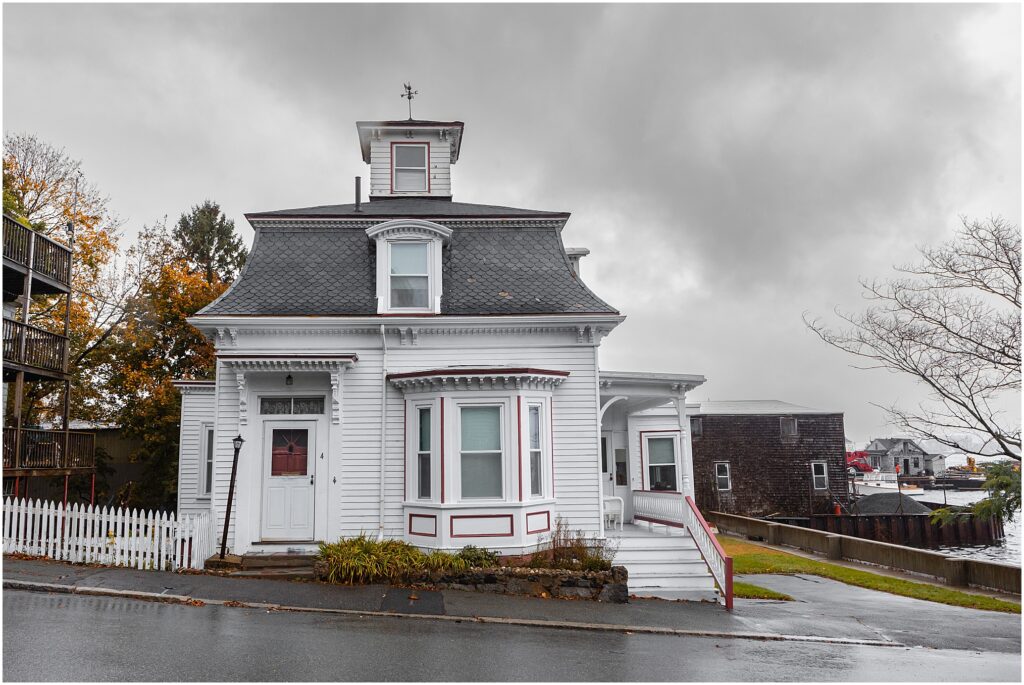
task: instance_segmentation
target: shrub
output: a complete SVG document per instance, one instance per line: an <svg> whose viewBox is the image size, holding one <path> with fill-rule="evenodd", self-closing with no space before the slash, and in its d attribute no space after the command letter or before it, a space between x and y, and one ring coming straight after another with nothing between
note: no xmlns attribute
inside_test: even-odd
<svg viewBox="0 0 1024 685"><path fill-rule="evenodd" d="M559 517L552 532L549 544L551 552L550 568L589 571L603 571L610 570L616 549L609 541L590 537L578 530L570 530L565 522Z"/></svg>
<svg viewBox="0 0 1024 685"><path fill-rule="evenodd" d="M424 566L426 570L437 572L462 572L474 564L468 563L461 555L452 554L440 551L432 551L429 555L425 555Z"/></svg>
<svg viewBox="0 0 1024 685"><path fill-rule="evenodd" d="M499 555L495 552L477 547L473 545L467 545L456 555L470 567L485 568L498 566L499 562Z"/></svg>

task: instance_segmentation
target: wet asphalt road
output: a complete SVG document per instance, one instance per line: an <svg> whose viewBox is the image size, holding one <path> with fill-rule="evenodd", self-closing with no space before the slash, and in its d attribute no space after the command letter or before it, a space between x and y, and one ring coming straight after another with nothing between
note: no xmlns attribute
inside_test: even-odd
<svg viewBox="0 0 1024 685"><path fill-rule="evenodd" d="M4 590L3 677L5 681L203 680L382 681L417 680L440 681L609 681L802 680L917 681L962 680L1020 681L1020 654L916 648L877 647L625 634L418 620L279 612L215 606L192 607L122 599Z"/></svg>

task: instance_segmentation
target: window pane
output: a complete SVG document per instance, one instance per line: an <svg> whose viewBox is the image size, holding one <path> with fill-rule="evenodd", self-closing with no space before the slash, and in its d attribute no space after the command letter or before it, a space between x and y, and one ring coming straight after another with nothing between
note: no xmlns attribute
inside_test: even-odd
<svg viewBox="0 0 1024 685"><path fill-rule="evenodd" d="M204 487L204 491L207 495L211 492L213 475L214 453L214 429L207 429L206 459Z"/></svg>
<svg viewBox="0 0 1024 685"><path fill-rule="evenodd" d="M260 410L261 414L291 414L291 398L260 398Z"/></svg>
<svg viewBox="0 0 1024 685"><path fill-rule="evenodd" d="M398 145L394 147L395 155L395 167L426 167L426 147L421 145Z"/></svg>
<svg viewBox="0 0 1024 685"><path fill-rule="evenodd" d="M424 308L429 306L428 283L428 277L391 276L391 307L417 307Z"/></svg>
<svg viewBox="0 0 1024 685"><path fill-rule="evenodd" d="M312 398L294 398L293 411L294 414L323 414L324 410L324 397L314 397Z"/></svg>
<svg viewBox="0 0 1024 685"><path fill-rule="evenodd" d="M601 447L602 472L608 473L607 458L607 452L608 446L606 437L602 437L600 445Z"/></svg>
<svg viewBox="0 0 1024 685"><path fill-rule="evenodd" d="M497 453L484 453L462 454L461 462L462 498L481 498L486 497L497 498L502 496L501 452Z"/></svg>
<svg viewBox="0 0 1024 685"><path fill-rule="evenodd" d="M721 476L717 478L718 488L720 490L730 490L729 478Z"/></svg>
<svg viewBox="0 0 1024 685"><path fill-rule="evenodd" d="M677 490L676 484L675 465L653 465L649 467L651 483L650 490Z"/></svg>
<svg viewBox="0 0 1024 685"><path fill-rule="evenodd" d="M307 476L308 464L308 430L276 429L272 431L272 453L271 476Z"/></svg>
<svg viewBox="0 0 1024 685"><path fill-rule="evenodd" d="M397 191L426 191L426 170L419 170L395 169L394 189Z"/></svg>
<svg viewBox="0 0 1024 685"><path fill-rule="evenodd" d="M489 407L461 407L461 451L501 451L500 426L500 407L487 406Z"/></svg>
<svg viewBox="0 0 1024 685"><path fill-rule="evenodd" d="M529 406L529 449L540 449L540 406Z"/></svg>
<svg viewBox="0 0 1024 685"><path fill-rule="evenodd" d="M431 497L431 456L429 452L427 453L422 453L418 455L418 497L427 499Z"/></svg>
<svg viewBox="0 0 1024 685"><path fill-rule="evenodd" d="M539 450L530 452L530 469L531 491L531 495L541 495L541 482L542 454Z"/></svg>
<svg viewBox="0 0 1024 685"><path fill-rule="evenodd" d="M407 243L394 242L390 244L391 254L391 273L399 275L411 274L416 275L424 275L428 273L428 244L419 242Z"/></svg>
<svg viewBox="0 0 1024 685"><path fill-rule="evenodd" d="M673 464L675 460L674 453L673 438L652 438L648 440L649 460L649 464Z"/></svg>
<svg viewBox="0 0 1024 685"><path fill-rule="evenodd" d="M431 412L430 408L419 408L419 443L418 450L421 452L431 452L431 429L430 416Z"/></svg>

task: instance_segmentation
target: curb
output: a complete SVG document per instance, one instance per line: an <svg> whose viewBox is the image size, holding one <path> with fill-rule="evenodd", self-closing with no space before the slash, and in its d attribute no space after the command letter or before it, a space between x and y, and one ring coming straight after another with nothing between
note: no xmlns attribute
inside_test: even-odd
<svg viewBox="0 0 1024 685"><path fill-rule="evenodd" d="M653 626L631 626L627 625L482 616L469 616L418 614L383 611L320 608L214 599L148 592L15 580L3 580L3 589L95 596L106 596L172 604L195 605L200 604L279 611L373 617L401 618L462 623L466 622L540 628L595 631L725 639L740 639L762 641L784 641L882 647L906 647L902 642L792 635L775 633L731 632L669 628Z"/></svg>

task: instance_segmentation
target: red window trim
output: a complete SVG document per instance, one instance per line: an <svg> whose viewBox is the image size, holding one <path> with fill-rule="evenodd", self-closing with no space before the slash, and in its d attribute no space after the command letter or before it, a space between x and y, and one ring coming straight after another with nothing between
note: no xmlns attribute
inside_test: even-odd
<svg viewBox="0 0 1024 685"><path fill-rule="evenodd" d="M426 145L425 171L426 179L426 193L430 194L431 190L430 157L431 153L429 141L422 141L410 140L408 141L392 141L390 151L391 151L390 164L390 193L395 194L394 182L395 174L395 151L394 149L396 145ZM423 191L399 191L402 192L425 192Z"/></svg>
<svg viewBox="0 0 1024 685"><path fill-rule="evenodd" d="M680 433L680 429L666 429L664 430L648 430L639 432L640 447L641 477L641 491L647 491L645 484L646 468L644 462L644 452L645 434L654 433ZM677 487L679 484L679 478L681 474L677 472L676 476L677 482ZM676 453L676 462L677 468L680 455ZM660 491L650 491L653 492L679 492L677 491Z"/></svg>

